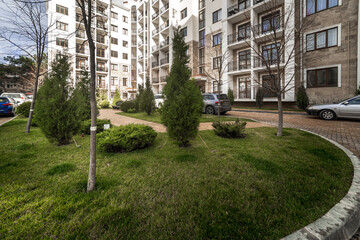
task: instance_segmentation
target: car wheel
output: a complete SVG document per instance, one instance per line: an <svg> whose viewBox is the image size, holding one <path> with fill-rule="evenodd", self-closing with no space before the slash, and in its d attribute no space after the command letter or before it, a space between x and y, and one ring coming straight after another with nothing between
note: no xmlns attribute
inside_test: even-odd
<svg viewBox="0 0 360 240"><path fill-rule="evenodd" d="M206 114L211 114L212 116L215 112L215 109L211 106L207 106L205 110Z"/></svg>
<svg viewBox="0 0 360 240"><path fill-rule="evenodd" d="M322 110L320 113L320 117L325 120L332 120L336 118L336 116L334 112L330 110Z"/></svg>

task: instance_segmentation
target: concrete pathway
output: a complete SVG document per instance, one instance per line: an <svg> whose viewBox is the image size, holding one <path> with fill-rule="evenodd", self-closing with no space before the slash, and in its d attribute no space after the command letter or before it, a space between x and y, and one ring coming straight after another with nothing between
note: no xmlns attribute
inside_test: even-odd
<svg viewBox="0 0 360 240"><path fill-rule="evenodd" d="M155 131L160 132L166 132L166 128L164 125L157 123L150 122L143 120L133 118L116 114L116 113L120 112L119 110L107 109L101 109L100 112L99 118L102 119L110 119L111 123L116 126L124 125L133 123L136 124L144 124L152 127ZM270 125L254 122L248 122L246 126L246 128L267 127L271 127ZM211 130L213 129L212 124L212 122L209 122L205 123L200 123L199 131L200 130Z"/></svg>
<svg viewBox="0 0 360 240"><path fill-rule="evenodd" d="M0 116L0 125L1 125L13 118L14 117Z"/></svg>

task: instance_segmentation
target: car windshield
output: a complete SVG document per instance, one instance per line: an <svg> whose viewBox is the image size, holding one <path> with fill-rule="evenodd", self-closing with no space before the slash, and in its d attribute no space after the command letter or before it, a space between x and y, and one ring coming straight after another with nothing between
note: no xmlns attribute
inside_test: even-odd
<svg viewBox="0 0 360 240"><path fill-rule="evenodd" d="M0 98L0 103L7 103L8 101L8 99L6 98Z"/></svg>
<svg viewBox="0 0 360 240"><path fill-rule="evenodd" d="M345 99L344 99L340 101L336 102L332 102L335 104L340 104L341 103L349 100L353 98L347 98Z"/></svg>
<svg viewBox="0 0 360 240"><path fill-rule="evenodd" d="M226 94L220 94L220 100L228 100L228 98Z"/></svg>
<svg viewBox="0 0 360 240"><path fill-rule="evenodd" d="M17 98L21 98L21 95L19 94L4 94L1 96L8 97Z"/></svg>

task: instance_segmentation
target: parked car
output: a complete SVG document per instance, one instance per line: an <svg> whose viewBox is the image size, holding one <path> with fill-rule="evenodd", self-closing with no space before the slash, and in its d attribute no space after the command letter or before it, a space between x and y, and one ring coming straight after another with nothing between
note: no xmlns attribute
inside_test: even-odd
<svg viewBox="0 0 360 240"><path fill-rule="evenodd" d="M161 106L164 102L164 96L161 94L155 94L154 96L155 100L155 104L156 108L160 108Z"/></svg>
<svg viewBox="0 0 360 240"><path fill-rule="evenodd" d="M3 115L7 115L14 116L15 114L17 105L15 100L9 97L0 97L0 114Z"/></svg>
<svg viewBox="0 0 360 240"><path fill-rule="evenodd" d="M217 114L218 112L218 104L220 101L220 112L221 114L225 114L227 111L231 111L231 104L226 94L220 94L220 100L218 99L218 95L214 93L206 93L202 94L204 104L203 108L203 112L207 114Z"/></svg>
<svg viewBox="0 0 360 240"><path fill-rule="evenodd" d="M6 97L13 98L16 102L16 103L20 105L25 102L30 100L26 97L26 95L22 93L2 93L0 97Z"/></svg>
<svg viewBox="0 0 360 240"><path fill-rule="evenodd" d="M332 120L338 118L345 118L360 119L360 95L353 97L337 103L329 104L315 105L311 106L307 109L307 113L310 115L320 116L322 119L327 120Z"/></svg>
<svg viewBox="0 0 360 240"><path fill-rule="evenodd" d="M30 100L32 103L33 99L33 95L32 94L30 95L26 95L26 96L29 102Z"/></svg>

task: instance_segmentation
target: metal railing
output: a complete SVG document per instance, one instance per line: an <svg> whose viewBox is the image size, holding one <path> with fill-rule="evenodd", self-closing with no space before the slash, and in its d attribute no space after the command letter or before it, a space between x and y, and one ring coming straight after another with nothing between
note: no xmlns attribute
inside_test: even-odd
<svg viewBox="0 0 360 240"><path fill-rule="evenodd" d="M161 82L166 82L166 80L167 76L161 76L160 79Z"/></svg>
<svg viewBox="0 0 360 240"><path fill-rule="evenodd" d="M268 67L270 66L284 63L284 59L280 56L280 59L274 58L276 59L264 59L266 58L256 56L256 57L253 58L254 67L256 68L259 67Z"/></svg>
<svg viewBox="0 0 360 240"><path fill-rule="evenodd" d="M152 83L159 83L159 78L157 77L153 77L152 79Z"/></svg>
<svg viewBox="0 0 360 240"><path fill-rule="evenodd" d="M158 67L159 66L159 62L157 61L153 62L152 63L152 68Z"/></svg>
<svg viewBox="0 0 360 240"><path fill-rule="evenodd" d="M159 11L155 12L152 16L152 18L153 20L159 16Z"/></svg>
<svg viewBox="0 0 360 240"><path fill-rule="evenodd" d="M231 72L244 70L249 69L251 68L251 64L249 63L245 64L241 64L240 62L235 61L231 61L228 66L228 72Z"/></svg>
<svg viewBox="0 0 360 240"><path fill-rule="evenodd" d="M160 48L162 48L169 45L169 39L167 39L163 41L160 43Z"/></svg>
<svg viewBox="0 0 360 240"><path fill-rule="evenodd" d="M153 0L152 3L153 4L157 3L159 1L157 0Z"/></svg>
<svg viewBox="0 0 360 240"><path fill-rule="evenodd" d="M106 67L97 67L96 70L99 71L104 72L108 72L108 68Z"/></svg>
<svg viewBox="0 0 360 240"><path fill-rule="evenodd" d="M238 3L228 8L227 11L228 17L229 17L238 13L245 11L245 10L250 8L250 0L246 0L243 4Z"/></svg>
<svg viewBox="0 0 360 240"><path fill-rule="evenodd" d="M158 50L159 48L159 46L158 45L154 45L152 48L153 53L154 52Z"/></svg>
<svg viewBox="0 0 360 240"><path fill-rule="evenodd" d="M169 3L165 4L160 10L160 14L164 13L165 12L169 9Z"/></svg>
<svg viewBox="0 0 360 240"><path fill-rule="evenodd" d="M153 30L152 33L154 35L155 35L159 32L159 28L157 28Z"/></svg>
<svg viewBox="0 0 360 240"><path fill-rule="evenodd" d="M269 20L271 21L264 21L259 24L253 26L253 31L256 37L257 36L263 34L270 33L281 29L282 27L283 29L283 21L282 16L274 16L274 17Z"/></svg>
<svg viewBox="0 0 360 240"><path fill-rule="evenodd" d="M264 1L265 0L254 0L253 3L253 5L255 5Z"/></svg>
<svg viewBox="0 0 360 240"><path fill-rule="evenodd" d="M169 58L167 57L160 60L160 65L164 65L169 63Z"/></svg>
<svg viewBox="0 0 360 240"><path fill-rule="evenodd" d="M161 31L167 28L168 26L169 28L169 21L168 19L165 23L160 26L160 31Z"/></svg>
<svg viewBox="0 0 360 240"><path fill-rule="evenodd" d="M228 45L238 42L244 41L250 39L250 36L251 33L246 34L246 36L244 36L238 32L236 32L234 33L230 34L227 36L228 40ZM249 36L247 36L248 34Z"/></svg>

